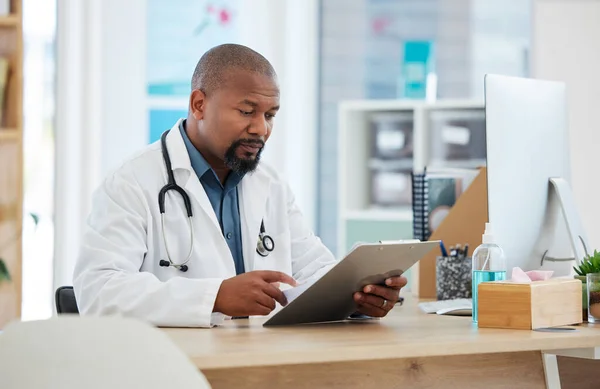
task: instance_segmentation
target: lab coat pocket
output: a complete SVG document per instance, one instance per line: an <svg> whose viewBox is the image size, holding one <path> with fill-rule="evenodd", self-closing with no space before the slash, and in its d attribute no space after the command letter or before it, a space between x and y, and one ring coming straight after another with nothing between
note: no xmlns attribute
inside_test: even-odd
<svg viewBox="0 0 600 389"><path fill-rule="evenodd" d="M271 270L280 271L291 275L292 268L291 259L290 232L288 231L275 235L271 235L274 245L273 250L264 257L255 252L255 270Z"/></svg>

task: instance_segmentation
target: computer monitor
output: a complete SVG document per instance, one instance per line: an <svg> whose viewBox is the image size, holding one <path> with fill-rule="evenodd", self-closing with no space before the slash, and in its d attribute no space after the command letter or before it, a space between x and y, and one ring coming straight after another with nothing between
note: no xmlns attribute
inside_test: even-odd
<svg viewBox="0 0 600 389"><path fill-rule="evenodd" d="M509 274L515 265L526 271L538 269L553 270L555 276L566 276L574 274L572 268L585 253L587 241L580 222L570 189L570 167L566 88L565 83L497 75L486 75L484 80L486 129L487 163L488 217L499 245L503 248L506 255Z"/></svg>

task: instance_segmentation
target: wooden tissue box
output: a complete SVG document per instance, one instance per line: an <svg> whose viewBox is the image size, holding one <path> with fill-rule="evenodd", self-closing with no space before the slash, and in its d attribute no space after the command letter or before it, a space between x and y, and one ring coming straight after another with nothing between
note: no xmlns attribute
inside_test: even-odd
<svg viewBox="0 0 600 389"><path fill-rule="evenodd" d="M582 285L579 279L561 279L557 278L544 281L534 281L530 283L515 283L508 281L485 282L478 285L478 328L533 329L577 324L582 322Z"/></svg>

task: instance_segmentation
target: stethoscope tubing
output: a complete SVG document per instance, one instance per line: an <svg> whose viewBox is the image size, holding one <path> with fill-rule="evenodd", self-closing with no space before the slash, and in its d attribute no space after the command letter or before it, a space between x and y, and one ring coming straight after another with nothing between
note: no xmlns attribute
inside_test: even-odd
<svg viewBox="0 0 600 389"><path fill-rule="evenodd" d="M172 266L184 272L188 270L187 264L191 259L194 248L194 238L193 215L191 201L186 191L176 183L173 172L169 153L166 144L166 137L170 130L166 130L161 137L161 149L168 177L168 183L159 191L158 202L161 219L161 227L165 249L169 266ZM184 262L177 264L172 261L170 252L165 232L165 223L164 219L165 211L165 200L166 194L169 190L173 190L179 193L183 199L187 213L190 235L190 246L189 251ZM265 232L264 221L262 219L260 229L259 240L256 251L260 255L265 258L268 254L274 250L275 244L274 240ZM267 240L271 244L264 244Z"/></svg>

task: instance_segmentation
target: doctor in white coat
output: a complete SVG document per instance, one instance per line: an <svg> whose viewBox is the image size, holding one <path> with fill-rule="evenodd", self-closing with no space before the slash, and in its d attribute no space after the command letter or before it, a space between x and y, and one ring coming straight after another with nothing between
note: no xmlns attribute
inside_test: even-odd
<svg viewBox="0 0 600 389"><path fill-rule="evenodd" d="M270 314L278 303L285 305L286 299L279 287L281 282L292 286L311 277L321 277L337 260L307 226L288 186L273 168L260 161L261 152L272 131L274 118L279 108L279 91L275 71L265 57L244 46L229 44L215 47L202 56L193 74L188 117L179 121L157 142L148 146L109 175L95 192L74 274L74 288L81 315L123 315L138 318L160 326L210 327L221 324L225 318ZM406 282L405 277L392 277L382 286L370 285L354 296L358 312L375 317L383 317L389 312ZM302 115L302 107L296 107L298 114Z"/></svg>

